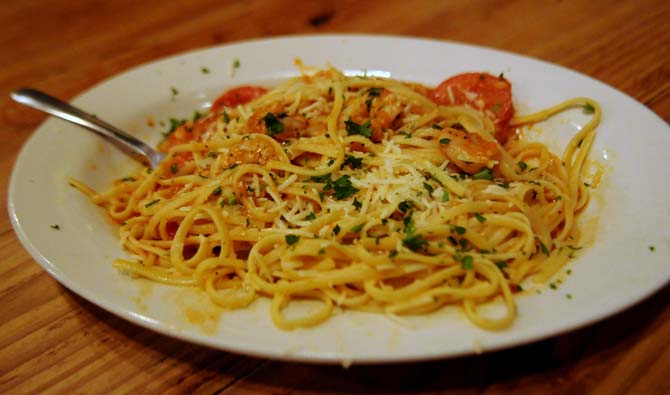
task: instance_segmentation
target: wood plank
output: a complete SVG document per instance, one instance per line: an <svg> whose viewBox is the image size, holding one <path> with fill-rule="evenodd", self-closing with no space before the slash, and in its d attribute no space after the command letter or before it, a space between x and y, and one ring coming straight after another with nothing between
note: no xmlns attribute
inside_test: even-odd
<svg viewBox="0 0 670 395"><path fill-rule="evenodd" d="M204 0L95 2L90 0L8 0L0 3L0 67L0 127L4 140L0 147L0 205L7 207L8 179L21 146L46 117L12 102L8 96L12 90L29 84L69 100L102 80L137 65L180 52L233 41L289 34L332 33L369 33L411 35L483 45L534 57L577 70L631 95L668 122L670 114L670 2L659 0L602 1L460 0L441 2L422 0L360 2L353 0L297 1L267 0L231 1ZM0 393L225 394L397 393L484 394L522 393L529 394L587 393L600 394L670 394L670 285L640 304L602 322L551 339L508 350L477 356L412 364L341 367L269 361L217 351L158 335L107 313L61 287L32 260L15 237L6 210L0 218Z"/></svg>

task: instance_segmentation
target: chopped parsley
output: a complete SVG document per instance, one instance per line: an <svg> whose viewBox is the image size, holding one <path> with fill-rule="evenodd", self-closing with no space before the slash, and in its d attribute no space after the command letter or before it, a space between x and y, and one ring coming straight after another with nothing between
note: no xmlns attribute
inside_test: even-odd
<svg viewBox="0 0 670 395"><path fill-rule="evenodd" d="M334 228L333 227L333 231L334 235L338 235L339 234L341 229L339 225L336 224Z"/></svg>
<svg viewBox="0 0 670 395"><path fill-rule="evenodd" d="M232 63L231 74L231 76L234 76L238 68L239 69L241 65L241 63L239 59L238 59L234 59Z"/></svg>
<svg viewBox="0 0 670 395"><path fill-rule="evenodd" d="M305 220L307 220L311 221L316 219L317 218L315 214L313 212L309 212L311 213L305 217Z"/></svg>
<svg viewBox="0 0 670 395"><path fill-rule="evenodd" d="M403 222L405 226L405 232L408 234L412 234L414 231L414 225L411 216L405 216L407 217L403 218Z"/></svg>
<svg viewBox="0 0 670 395"><path fill-rule="evenodd" d="M436 130L442 130L443 128L438 124L435 123L431 125L432 128Z"/></svg>
<svg viewBox="0 0 670 395"><path fill-rule="evenodd" d="M650 247L649 245L649 249L651 252L655 252L656 248L655 246L651 245Z"/></svg>
<svg viewBox="0 0 670 395"><path fill-rule="evenodd" d="M300 236L294 235L286 235L285 238L286 242L288 245L292 245L298 242L300 238Z"/></svg>
<svg viewBox="0 0 670 395"><path fill-rule="evenodd" d="M446 145L450 143L451 139L447 138L443 138L439 140L439 143L442 145Z"/></svg>
<svg viewBox="0 0 670 395"><path fill-rule="evenodd" d="M346 154L345 160L341 166L341 169L345 167L345 166L349 166L353 169L356 169L361 168L362 164L363 158L358 158L352 155Z"/></svg>
<svg viewBox="0 0 670 395"><path fill-rule="evenodd" d="M312 176L308 179L311 181L319 183L326 183L330 182L331 178L330 174L324 174L326 175L316 176Z"/></svg>
<svg viewBox="0 0 670 395"><path fill-rule="evenodd" d="M469 255L466 255L462 257L461 261L461 265L464 270L471 270L474 268L473 261L473 257Z"/></svg>
<svg viewBox="0 0 670 395"><path fill-rule="evenodd" d="M495 113L501 108L501 104L500 103L496 103L491 107L490 111L494 113Z"/></svg>
<svg viewBox="0 0 670 395"><path fill-rule="evenodd" d="M509 266L507 264L505 261L498 261L494 263L498 268L502 270L503 269Z"/></svg>
<svg viewBox="0 0 670 395"><path fill-rule="evenodd" d="M472 176L473 180L493 180L493 173L491 169L489 168L484 168L484 169L477 173Z"/></svg>
<svg viewBox="0 0 670 395"><path fill-rule="evenodd" d="M414 207L414 203L412 201L406 200L398 204L398 210L403 213L407 212L410 209Z"/></svg>
<svg viewBox="0 0 670 395"><path fill-rule="evenodd" d="M595 111L595 109L591 104L587 103L583 106L582 110L584 114L593 114Z"/></svg>
<svg viewBox="0 0 670 395"><path fill-rule="evenodd" d="M280 134L284 132L284 126L279 119L273 113L269 112L263 118L264 122L269 134L272 136Z"/></svg>
<svg viewBox="0 0 670 395"><path fill-rule="evenodd" d="M426 250L426 248L429 244L428 240L423 237L419 232L415 234L408 234L402 241L403 245L415 252L421 250Z"/></svg>
<svg viewBox="0 0 670 395"><path fill-rule="evenodd" d="M371 87L373 88L369 88L367 91L368 96L373 97L377 97L379 96L381 92L381 88L377 87Z"/></svg>
<svg viewBox="0 0 670 395"><path fill-rule="evenodd" d="M173 97L178 95L179 93L178 89L173 86L171 86L170 89Z"/></svg>
<svg viewBox="0 0 670 395"><path fill-rule="evenodd" d="M225 110L222 115L222 118L224 122L228 123L230 122L230 118L228 113Z"/></svg>
<svg viewBox="0 0 670 395"><path fill-rule="evenodd" d="M57 224L53 224L55 225L50 225L50 228L57 230L60 230L60 226Z"/></svg>
<svg viewBox="0 0 670 395"><path fill-rule="evenodd" d="M205 66L201 67L201 73L204 74L208 74L210 73L210 69L207 67L203 67Z"/></svg>
<svg viewBox="0 0 670 395"><path fill-rule="evenodd" d="M125 177L120 180L123 182L137 181L136 180L134 177L130 176L129 177Z"/></svg>
<svg viewBox="0 0 670 395"><path fill-rule="evenodd" d="M222 192L222 188L223 187L219 186L215 188L212 193L213 194L216 196L219 196Z"/></svg>
<svg viewBox="0 0 670 395"><path fill-rule="evenodd" d="M362 207L362 203L360 201L359 202L355 196L353 203L353 206L358 210L360 210Z"/></svg>
<svg viewBox="0 0 670 395"><path fill-rule="evenodd" d="M550 254L550 252L548 248L541 242L539 242L539 245L541 250L545 255L549 256Z"/></svg>
<svg viewBox="0 0 670 395"><path fill-rule="evenodd" d="M450 199L448 191L444 190L441 199L442 202L448 202Z"/></svg>
<svg viewBox="0 0 670 395"><path fill-rule="evenodd" d="M145 205L146 209L147 208L161 201L159 200L161 199L156 199L146 204Z"/></svg>
<svg viewBox="0 0 670 395"><path fill-rule="evenodd" d="M451 228L451 231L460 235L462 235L466 233L466 228L465 228L461 226L456 225Z"/></svg>
<svg viewBox="0 0 670 395"><path fill-rule="evenodd" d="M170 125L170 127L167 132L163 134L166 137L173 133L176 129L186 123L188 121L185 119L181 119L171 118L169 119Z"/></svg>
<svg viewBox="0 0 670 395"><path fill-rule="evenodd" d="M176 174L178 171L178 165L176 164L172 164L170 167L170 169L171 173Z"/></svg>
<svg viewBox="0 0 670 395"><path fill-rule="evenodd" d="M362 125L348 119L345 123L347 133L349 136L356 135L361 135L368 138L372 136L372 132L371 125L370 121L367 121Z"/></svg>
<svg viewBox="0 0 670 395"><path fill-rule="evenodd" d="M360 224L355 226L351 228L351 232L356 233L360 232L362 229L364 225L364 223L362 223Z"/></svg>
<svg viewBox="0 0 670 395"><path fill-rule="evenodd" d="M520 160L517 164L517 166L523 171L524 169L525 171L528 166L525 162L521 161Z"/></svg>
<svg viewBox="0 0 670 395"><path fill-rule="evenodd" d="M349 175L344 175L338 179L333 181L329 180L326 184L323 189L325 191L333 190L334 192L333 196L339 200L344 199L353 195L357 193L360 190L352 186Z"/></svg>
<svg viewBox="0 0 670 395"><path fill-rule="evenodd" d="M429 194L433 194L432 193L434 190L433 186L426 182L424 182L423 185L425 189L426 189Z"/></svg>
<svg viewBox="0 0 670 395"><path fill-rule="evenodd" d="M479 213L474 213L476 219L481 223L485 222L486 220L486 218Z"/></svg>

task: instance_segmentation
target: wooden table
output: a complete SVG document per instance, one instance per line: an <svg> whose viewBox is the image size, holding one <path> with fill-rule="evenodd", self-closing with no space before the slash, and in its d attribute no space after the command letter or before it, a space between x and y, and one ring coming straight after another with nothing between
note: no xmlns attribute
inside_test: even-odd
<svg viewBox="0 0 670 395"><path fill-rule="evenodd" d="M631 95L667 121L670 113L670 4L665 0L621 1L552 1L520 0L498 1L414 1L362 2L351 0L329 1L168 1L4 0L0 5L0 126L3 142L0 146L0 194L6 208L7 181L20 148L45 116L10 102L8 92L26 84L69 99L100 81L135 65L190 49L244 39L279 35L330 32L365 32L430 37L484 45L528 55L576 69ZM670 394L670 290L668 286L644 302L616 316L576 332L514 349L471 357L405 365L340 367L277 362L216 351L160 336L111 315L62 287L33 261L17 240L5 213L0 220L0 394L73 393L221 394L394 393L492 394L507 393L540 394Z"/></svg>

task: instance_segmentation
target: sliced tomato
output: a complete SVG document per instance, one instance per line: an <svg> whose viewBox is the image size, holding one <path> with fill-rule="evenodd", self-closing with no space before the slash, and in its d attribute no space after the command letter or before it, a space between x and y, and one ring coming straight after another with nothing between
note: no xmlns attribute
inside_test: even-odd
<svg viewBox="0 0 670 395"><path fill-rule="evenodd" d="M217 112L222 106L230 107L246 103L254 99L263 95L267 92L267 89L259 86L240 86L229 90L222 94L212 105L212 111Z"/></svg>
<svg viewBox="0 0 670 395"><path fill-rule="evenodd" d="M512 101L511 84L502 76L497 77L487 73L464 73L452 77L444 81L429 94L430 99L436 103L446 105L459 105L470 104L473 108L485 111L492 120L496 126L496 138L503 144L511 134L511 128L507 125L514 114L514 109Z"/></svg>

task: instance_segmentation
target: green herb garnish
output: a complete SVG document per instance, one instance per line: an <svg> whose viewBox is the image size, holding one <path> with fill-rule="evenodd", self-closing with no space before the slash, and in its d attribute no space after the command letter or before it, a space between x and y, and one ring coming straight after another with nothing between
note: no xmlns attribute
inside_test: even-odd
<svg viewBox="0 0 670 395"><path fill-rule="evenodd" d="M372 132L371 125L370 121L366 121L363 125L357 123L350 120L346 120L345 123L347 133L349 136L356 135L361 135L368 138L372 136Z"/></svg>
<svg viewBox="0 0 670 395"><path fill-rule="evenodd" d="M349 166L353 169L357 169L361 167L363 158L358 158L352 155L346 154L345 160L341 166L341 169L345 167L345 166Z"/></svg>
<svg viewBox="0 0 670 395"><path fill-rule="evenodd" d="M371 87L373 88L369 88L367 91L368 96L373 97L377 97L379 96L381 92L381 88L377 87Z"/></svg>
<svg viewBox="0 0 670 395"><path fill-rule="evenodd" d="M461 226L456 226L458 225L451 227L451 231L460 235L462 235L466 233L466 228L465 228Z"/></svg>
<svg viewBox="0 0 670 395"><path fill-rule="evenodd" d="M362 229L364 225L364 223L362 223L360 224L355 226L351 228L351 232L356 233L360 232Z"/></svg>
<svg viewBox="0 0 670 395"><path fill-rule="evenodd" d="M484 169L477 173L472 176L473 180L493 180L493 173L491 169L489 168L484 168Z"/></svg>
<svg viewBox="0 0 670 395"><path fill-rule="evenodd" d="M541 242L539 242L539 245L541 250L545 255L549 256L550 254L550 252L548 248Z"/></svg>
<svg viewBox="0 0 670 395"><path fill-rule="evenodd" d="M336 180L327 182L323 189L324 191L333 190L334 192L333 196L338 200L346 198L355 194L360 190L352 186L349 175L344 175Z"/></svg>
<svg viewBox="0 0 670 395"><path fill-rule="evenodd" d="M404 238L402 242L404 246L415 252L421 250L425 250L429 244L428 240L423 237L420 233L415 234L411 234Z"/></svg>
<svg viewBox="0 0 670 395"><path fill-rule="evenodd" d="M269 134L272 136L280 134L284 132L284 126L279 119L273 113L269 112L263 118L264 122Z"/></svg>
<svg viewBox="0 0 670 395"><path fill-rule="evenodd" d="M444 190L441 199L442 202L448 202L450 199L448 191Z"/></svg>
<svg viewBox="0 0 670 395"><path fill-rule="evenodd" d="M398 204L398 210L403 213L407 212L410 209L414 207L414 203L411 201L407 200Z"/></svg>
<svg viewBox="0 0 670 395"><path fill-rule="evenodd" d="M300 236L294 235L287 235L286 234L285 239L288 245L292 245L298 242L300 238Z"/></svg>
<svg viewBox="0 0 670 395"><path fill-rule="evenodd" d="M463 256L461 261L461 265L464 270L471 270L474 268L473 261L473 257L469 255L464 255L466 256Z"/></svg>
<svg viewBox="0 0 670 395"><path fill-rule="evenodd" d="M146 209L147 208L161 201L159 200L161 199L156 199L146 204L145 205Z"/></svg>

